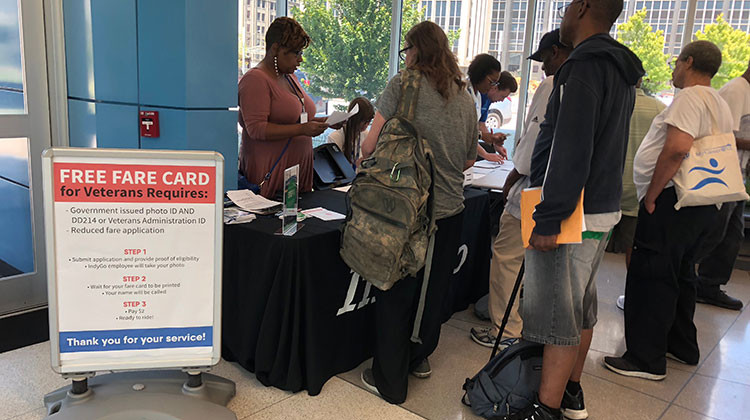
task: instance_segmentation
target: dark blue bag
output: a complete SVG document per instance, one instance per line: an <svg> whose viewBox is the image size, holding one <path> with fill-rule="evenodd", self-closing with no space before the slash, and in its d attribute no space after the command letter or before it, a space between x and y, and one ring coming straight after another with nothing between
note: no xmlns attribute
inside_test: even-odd
<svg viewBox="0 0 750 420"><path fill-rule="evenodd" d="M489 361L475 376L466 380L463 386L465 393L461 401L470 407L475 414L486 418L499 417L514 413L526 407L534 402L541 380L542 367L543 345L536 343L520 340L496 354L524 273L524 265L522 264L502 321L496 342Z"/></svg>
<svg viewBox="0 0 750 420"><path fill-rule="evenodd" d="M287 150L289 146L292 139L290 138L287 142L281 153L271 168L266 174L260 184L255 184L250 182L244 175L240 169L238 172L238 189L247 189L251 191L256 194L260 194L261 189L264 183L270 179L272 173Z"/></svg>

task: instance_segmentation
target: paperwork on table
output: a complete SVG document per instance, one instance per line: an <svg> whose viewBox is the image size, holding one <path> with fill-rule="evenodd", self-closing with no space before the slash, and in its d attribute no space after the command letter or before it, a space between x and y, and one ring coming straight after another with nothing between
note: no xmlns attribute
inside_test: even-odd
<svg viewBox="0 0 750 420"><path fill-rule="evenodd" d="M502 190L507 176L514 167L511 160L506 160L504 163L492 162L484 160L475 163L475 165L465 171L465 177L467 184L475 187L486 188L497 190Z"/></svg>
<svg viewBox="0 0 750 420"><path fill-rule="evenodd" d="M347 112L343 112L337 111L333 112L326 120L326 124L330 125L334 125L347 120L351 117L357 114L359 110L358 104L355 104L351 111Z"/></svg>
<svg viewBox="0 0 750 420"><path fill-rule="evenodd" d="M255 214L249 212L236 207L231 207L229 208L225 208L223 218L225 224L236 224L247 223L252 221L256 218Z"/></svg>
<svg viewBox="0 0 750 420"><path fill-rule="evenodd" d="M342 214L320 207L309 209L301 211L308 217L315 217L325 221L343 220L346 216Z"/></svg>
<svg viewBox="0 0 750 420"><path fill-rule="evenodd" d="M227 195L236 205L242 209L253 213L264 214L274 213L279 210L282 205L282 203L270 200L249 190L246 189L242 190L237 190L227 191Z"/></svg>

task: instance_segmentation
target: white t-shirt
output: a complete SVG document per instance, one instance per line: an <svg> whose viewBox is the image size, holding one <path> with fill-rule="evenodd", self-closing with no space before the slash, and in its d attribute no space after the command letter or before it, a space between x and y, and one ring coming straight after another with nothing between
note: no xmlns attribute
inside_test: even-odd
<svg viewBox="0 0 750 420"><path fill-rule="evenodd" d="M529 185L528 176L530 172L531 159L538 134L540 130L540 124L543 122L549 98L554 88L554 76L549 76L543 80L537 89L532 99L526 118L522 135L518 137L513 154L513 163L515 168L519 174L524 175L513 186L508 193L508 199L505 208L514 218L521 219L520 203L521 193Z"/></svg>
<svg viewBox="0 0 750 420"><path fill-rule="evenodd" d="M725 84L719 91L719 93L729 106L732 118L735 126L734 130L736 138L750 139L750 82L746 79L742 77L738 77ZM744 177L750 155L750 150L738 150L741 170Z"/></svg>
<svg viewBox="0 0 750 420"><path fill-rule="evenodd" d="M476 109L477 117L477 123L481 118L482 102L481 93L474 90L472 83L467 79L467 89L469 93L474 101Z"/></svg>
<svg viewBox="0 0 750 420"><path fill-rule="evenodd" d="M554 88L554 76L549 76L543 80L537 89L532 99L526 118L522 135L519 137L514 149L513 158L514 167L520 174L529 176L530 172L531 157L540 130L540 126L544 119L549 98Z"/></svg>
<svg viewBox="0 0 750 420"><path fill-rule="evenodd" d="M327 142L331 143L335 143L343 152L344 149L345 137L343 128L339 129L328 135ZM355 158L362 156L361 149L362 144L367 136L369 130L365 130L360 134L360 138L358 144L358 149L355 153Z"/></svg>
<svg viewBox="0 0 750 420"><path fill-rule="evenodd" d="M682 90L676 94L671 105L658 115L653 121L649 130L635 155L634 162L634 181L639 201L645 197L654 173L655 167L666 140L668 125L673 126L689 134L696 140L709 135L723 133L731 133L736 125L733 121L730 108L715 89L705 86L694 86ZM710 109L714 109L718 120L718 127L714 128L713 118ZM670 187L674 184L670 181L666 186Z"/></svg>

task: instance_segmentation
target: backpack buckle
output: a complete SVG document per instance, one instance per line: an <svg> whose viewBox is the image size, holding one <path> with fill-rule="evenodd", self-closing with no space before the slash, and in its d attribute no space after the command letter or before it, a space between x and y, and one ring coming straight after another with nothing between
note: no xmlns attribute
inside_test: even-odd
<svg viewBox="0 0 750 420"><path fill-rule="evenodd" d="M398 164L399 163L394 164L394 165L390 174L390 179L394 182L398 182L400 179L400 169L398 169L398 172L396 172ZM395 180L394 177L394 172L395 174Z"/></svg>

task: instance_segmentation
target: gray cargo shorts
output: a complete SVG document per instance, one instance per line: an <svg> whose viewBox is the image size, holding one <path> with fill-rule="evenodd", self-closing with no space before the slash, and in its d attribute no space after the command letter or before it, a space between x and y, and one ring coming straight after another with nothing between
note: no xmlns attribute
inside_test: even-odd
<svg viewBox="0 0 750 420"><path fill-rule="evenodd" d="M523 320L523 338L537 343L564 346L574 346L580 344L581 330L593 328L597 321L597 294L595 278L607 244L608 234L602 234L600 239L587 238L580 244L562 244L556 250L545 252L527 249L525 253L525 271L523 295L521 303L521 312Z"/></svg>

